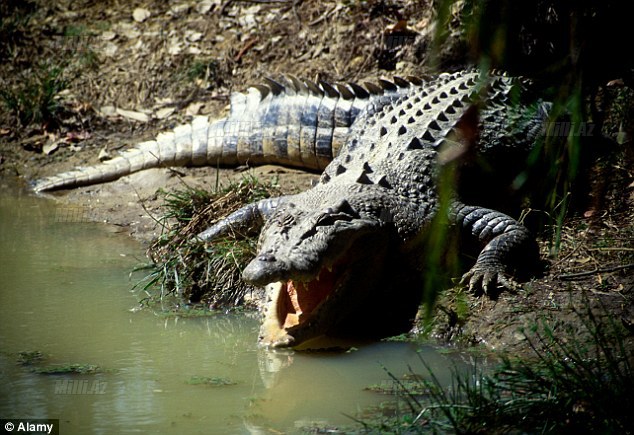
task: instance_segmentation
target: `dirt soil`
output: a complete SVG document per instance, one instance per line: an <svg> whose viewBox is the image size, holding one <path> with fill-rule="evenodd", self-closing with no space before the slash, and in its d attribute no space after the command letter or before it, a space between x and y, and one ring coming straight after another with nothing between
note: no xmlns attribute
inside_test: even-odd
<svg viewBox="0 0 634 435"><path fill-rule="evenodd" d="M169 1L46 1L8 2L1 11L8 18L0 24L0 83L3 95L22 96L0 113L0 185L20 183L27 189L29 180L91 164L192 119L197 114L220 116L232 91L240 91L264 77L288 73L315 80L358 81L389 75L422 75L429 71L426 52L433 29L430 0L407 3L384 1L353 2L181 0ZM634 231L632 190L627 191L629 207L607 215L573 219L565 226L563 249L544 278L530 282L521 293L501 295L497 300L465 296L471 315L464 318L454 312L456 300L464 296L450 294L443 302L450 315L436 333L444 341L461 337L499 349L521 348L523 339L517 328L544 316L560 321L573 318L572 309L589 303L594 306L605 305L612 316L631 330L634 321L632 268L623 268L634 261L632 246ZM206 168L162 168L141 172L109 183L70 190L49 195L62 204L84 208L92 220L113 223L132 236L147 243L162 231L154 220L162 214L160 190L170 191L186 186L209 187L243 175L241 171ZM250 169L259 179L276 179L285 192L307 189L318 175L272 166ZM456 69L463 66L459 43L442 53L443 59ZM594 271L588 275L561 277L582 271ZM548 255L548 238L544 237L543 252Z"/></svg>

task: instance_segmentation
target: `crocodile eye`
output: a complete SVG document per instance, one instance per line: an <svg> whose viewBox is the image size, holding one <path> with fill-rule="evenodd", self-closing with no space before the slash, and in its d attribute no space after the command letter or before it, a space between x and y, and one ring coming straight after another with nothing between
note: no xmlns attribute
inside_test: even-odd
<svg viewBox="0 0 634 435"><path fill-rule="evenodd" d="M325 226L330 225L335 222L334 221L332 214L328 213L325 213L318 215L315 222L315 226Z"/></svg>
<svg viewBox="0 0 634 435"><path fill-rule="evenodd" d="M339 212L335 212L331 209L328 209L317 217L315 222L315 226L324 226L333 225L337 221L351 221L354 217L346 213Z"/></svg>

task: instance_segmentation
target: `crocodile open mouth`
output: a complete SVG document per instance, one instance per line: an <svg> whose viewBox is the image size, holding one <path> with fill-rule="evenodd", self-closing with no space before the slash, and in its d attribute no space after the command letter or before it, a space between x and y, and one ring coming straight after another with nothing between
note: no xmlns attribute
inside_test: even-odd
<svg viewBox="0 0 634 435"><path fill-rule="evenodd" d="M335 265L323 267L314 279L309 281L290 279L286 281L270 284L270 289L274 294L263 326L261 340L263 344L275 347L284 347L293 346L304 340L300 337L312 338L312 328L319 329L315 327L319 317L317 313L329 305L331 297L341 286L344 280L346 265L345 261L338 261Z"/></svg>
<svg viewBox="0 0 634 435"><path fill-rule="evenodd" d="M318 307L325 302L328 297L335 289L339 279L338 268L333 268L323 267L316 278L308 282L289 280L282 286L284 287L278 296L277 307L277 315L281 328L287 329L303 323L307 321Z"/></svg>

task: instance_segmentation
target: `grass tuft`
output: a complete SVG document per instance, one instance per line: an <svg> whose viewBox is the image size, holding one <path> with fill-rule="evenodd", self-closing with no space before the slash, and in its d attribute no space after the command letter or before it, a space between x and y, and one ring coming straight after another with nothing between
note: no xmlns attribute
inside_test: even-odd
<svg viewBox="0 0 634 435"><path fill-rule="evenodd" d="M81 364L73 363L71 364L53 365L42 367L38 367L33 369L34 373L46 375L78 374L93 374L102 373L104 370L100 367L96 365L90 364Z"/></svg>
<svg viewBox="0 0 634 435"><path fill-rule="evenodd" d="M53 123L57 121L59 115L63 108L58 98L58 94L68 86L69 80L62 65L49 62L42 62L28 74L23 74L23 79L19 85L12 88L5 86L0 87L0 100L3 104L16 118L23 127L32 123Z"/></svg>
<svg viewBox="0 0 634 435"><path fill-rule="evenodd" d="M601 319L589 309L584 313L577 313L583 325L584 331L578 331L570 327L556 335L551 327L544 322L524 332L534 354L528 357L517 359L505 357L499 366L486 373L474 365L467 374L453 370L451 386L447 387L438 380L429 366L420 358L429 375L417 385L401 382L394 382L399 389L397 395L404 398L410 410L409 414L396 416L394 423L400 429L394 433L450 432L463 433L627 433L634 424L632 392L634 388L632 364L634 355L626 345L626 336L622 327L606 316ZM363 423L366 429L383 430L391 424L382 418L379 426Z"/></svg>
<svg viewBox="0 0 634 435"><path fill-rule="evenodd" d="M25 366L28 366L39 363L45 360L45 356L39 349L34 351L25 351L19 352L18 360L18 364Z"/></svg>
<svg viewBox="0 0 634 435"><path fill-rule="evenodd" d="M196 376L191 376L186 382L189 385L204 385L212 387L219 387L237 385L237 382L229 378L223 377L218 377Z"/></svg>
<svg viewBox="0 0 634 435"><path fill-rule="evenodd" d="M165 303L171 298L173 305L202 303L212 308L232 309L243 305L247 294L254 290L240 279L242 270L255 254L256 239L250 236L240 240L232 239L223 239L205 244L194 242L193 238L202 231L244 205L279 193L274 185L265 185L253 176L249 175L215 193L191 188L165 194L165 207L167 211L160 221L164 229L163 234L148 248L148 255L153 263L153 271L147 278L143 289L148 296L141 301L145 304Z"/></svg>

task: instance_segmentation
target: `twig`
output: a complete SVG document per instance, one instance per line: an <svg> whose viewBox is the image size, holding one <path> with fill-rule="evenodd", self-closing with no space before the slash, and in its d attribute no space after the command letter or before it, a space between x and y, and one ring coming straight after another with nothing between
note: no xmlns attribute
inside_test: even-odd
<svg viewBox="0 0 634 435"><path fill-rule="evenodd" d="M227 0L222 6L219 12L219 15L223 15L226 8L231 5L234 1L245 3L266 4L285 4L290 2L292 0Z"/></svg>
<svg viewBox="0 0 634 435"><path fill-rule="evenodd" d="M307 24L309 25L307 26L313 26L317 24L318 24L326 19L332 14L337 11L341 7L338 5L336 5L316 19Z"/></svg>
<svg viewBox="0 0 634 435"><path fill-rule="evenodd" d="M148 215L156 224L161 226L162 230L168 229L167 228L167 224L165 220L160 218L155 217L152 213L146 206L145 202L147 201L143 199L142 199L139 192L138 191L135 186L131 185L130 185L134 191L140 204L143 209Z"/></svg>
<svg viewBox="0 0 634 435"><path fill-rule="evenodd" d="M591 271L579 272L580 273L565 274L559 275L558 279L567 280L574 280L578 278L589 276L600 273L605 273L617 271L626 269L634 267L634 263L624 265L611 267L601 269L597 268Z"/></svg>
<svg viewBox="0 0 634 435"><path fill-rule="evenodd" d="M614 251L621 251L634 252L634 248L620 247L607 247L603 248L587 248L588 251L599 251L603 252Z"/></svg>
<svg viewBox="0 0 634 435"><path fill-rule="evenodd" d="M248 41L247 41L239 52L234 58L234 62L238 62L246 52L258 42L258 38L253 38Z"/></svg>
<svg viewBox="0 0 634 435"><path fill-rule="evenodd" d="M557 265L561 264L573 255L582 247L586 246L586 237L587 236L583 235L579 244L578 242L574 248L573 248L571 252L570 252L562 258L557 259L557 261L555 261L553 266L557 266Z"/></svg>
<svg viewBox="0 0 634 435"><path fill-rule="evenodd" d="M246 3L267 4L282 4L289 3L293 0L234 0L236 1Z"/></svg>

